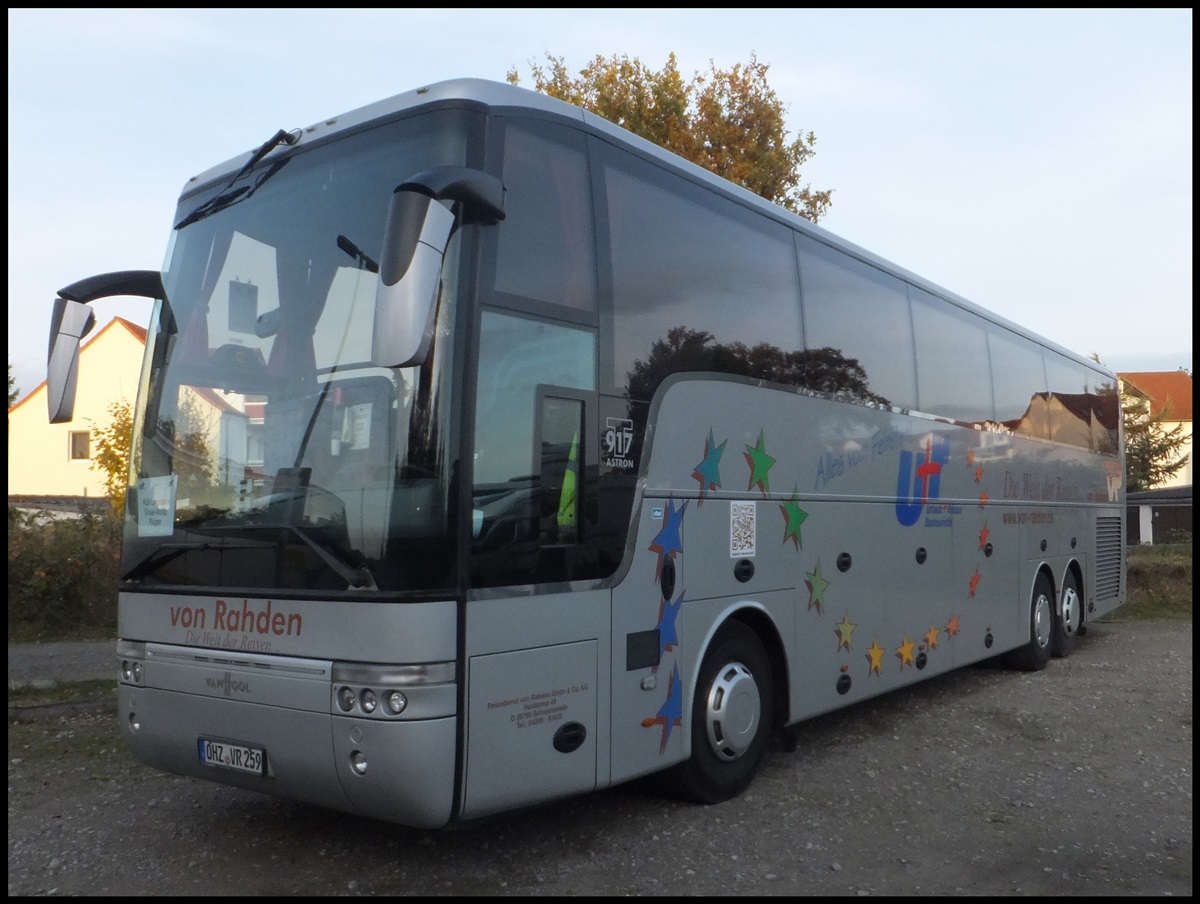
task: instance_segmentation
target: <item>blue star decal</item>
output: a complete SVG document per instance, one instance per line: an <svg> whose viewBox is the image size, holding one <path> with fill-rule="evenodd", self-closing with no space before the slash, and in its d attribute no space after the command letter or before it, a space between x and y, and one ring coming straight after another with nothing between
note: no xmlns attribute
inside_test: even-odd
<svg viewBox="0 0 1200 904"><path fill-rule="evenodd" d="M642 721L642 726L648 728L660 724L663 733L660 745L660 755L665 752L672 728L681 725L682 703L682 689L677 666L674 666L670 677L667 697L655 718L647 718Z"/></svg>
<svg viewBox="0 0 1200 904"><path fill-rule="evenodd" d="M659 654L660 662L663 653L674 648L679 642L676 629L676 622L684 596L682 591L674 604L665 599L660 603L659 630Z"/></svg>
<svg viewBox="0 0 1200 904"><path fill-rule="evenodd" d="M668 500L668 508L664 516L663 527L648 548L658 554L658 561L656 567L655 580L661 577L662 564L665 557L674 557L678 552L682 552L681 532L683 516L687 506L686 500L678 510L674 507L673 500Z"/></svg>
<svg viewBox="0 0 1200 904"><path fill-rule="evenodd" d="M697 465L692 475L700 484L700 496L698 505L702 505L706 491L720 489L719 463L727 442L723 442L717 447L711 428L705 446L704 459Z"/></svg>

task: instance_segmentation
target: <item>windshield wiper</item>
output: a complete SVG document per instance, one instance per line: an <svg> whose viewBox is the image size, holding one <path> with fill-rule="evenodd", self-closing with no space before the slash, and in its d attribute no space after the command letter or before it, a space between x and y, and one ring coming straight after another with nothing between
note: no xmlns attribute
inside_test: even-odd
<svg viewBox="0 0 1200 904"><path fill-rule="evenodd" d="M205 218L249 197L287 162L287 158L272 165L252 186L241 186L234 190L227 189L248 173L272 150L282 144L293 145L300 139L300 129L289 131L281 129L261 145L235 175L228 182L225 191L201 204L174 226L177 230Z"/></svg>
<svg viewBox="0 0 1200 904"><path fill-rule="evenodd" d="M259 188L289 162L291 158L286 158L275 162L251 185L243 185L220 194L202 203L176 224L174 228L177 230L210 216L252 196Z"/></svg>
<svg viewBox="0 0 1200 904"><path fill-rule="evenodd" d="M312 538L302 529L292 524L274 522L270 523L241 523L224 525L225 528L246 531L286 530L292 532L311 548L328 567L346 581L349 589L379 590L373 575L365 565L354 566L346 562L332 552L328 544L323 544ZM274 546L278 544L266 544Z"/></svg>
<svg viewBox="0 0 1200 904"><path fill-rule="evenodd" d="M378 587L370 570L364 565L353 567L339 559L325 546L316 542L301 529L293 525L285 525L298 536L334 571L341 577L347 581L349 588L377 591Z"/></svg>
<svg viewBox="0 0 1200 904"><path fill-rule="evenodd" d="M276 549L279 544L271 541L227 540L218 542L209 541L165 544L158 547L121 577L121 581L137 581L153 570L187 552L194 551L219 551L235 549ZM294 525L276 524L246 525L238 525L238 530L288 530L295 534L315 552L327 566L347 582L348 589L379 590L371 572L364 566L354 567L338 558L327 548L311 538L302 530Z"/></svg>
<svg viewBox="0 0 1200 904"><path fill-rule="evenodd" d="M290 146L294 145L299 139L301 135L299 128L289 131L281 129L260 146L232 179L229 184L232 184L244 175L252 170L256 164L262 160L270 151L284 143Z"/></svg>
<svg viewBox="0 0 1200 904"><path fill-rule="evenodd" d="M369 256L358 246L354 242L344 235L339 234L337 238L337 244L338 248L354 259L359 264L372 273L379 273L379 264Z"/></svg>
<svg viewBox="0 0 1200 904"><path fill-rule="evenodd" d="M251 190L250 185L244 185L235 189L216 196L201 204L179 222L174 228L177 230L227 208L246 196Z"/></svg>
<svg viewBox="0 0 1200 904"><path fill-rule="evenodd" d="M163 544L151 552L136 565L120 577L121 581L138 581L153 569L161 566L187 552L195 550L204 551L245 548L273 548L276 544L264 541L230 541L214 542L203 541L197 542Z"/></svg>

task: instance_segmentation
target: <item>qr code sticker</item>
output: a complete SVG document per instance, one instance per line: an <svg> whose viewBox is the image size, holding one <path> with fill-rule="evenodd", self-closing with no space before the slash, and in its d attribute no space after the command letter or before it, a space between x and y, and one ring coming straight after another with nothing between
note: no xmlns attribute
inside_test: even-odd
<svg viewBox="0 0 1200 904"><path fill-rule="evenodd" d="M751 557L755 556L756 538L756 502L730 502L730 557Z"/></svg>

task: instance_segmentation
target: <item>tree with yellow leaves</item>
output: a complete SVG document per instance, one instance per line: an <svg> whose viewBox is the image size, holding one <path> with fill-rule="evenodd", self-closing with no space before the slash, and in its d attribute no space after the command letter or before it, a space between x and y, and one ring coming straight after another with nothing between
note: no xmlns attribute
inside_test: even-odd
<svg viewBox="0 0 1200 904"><path fill-rule="evenodd" d="M722 71L710 60L708 72L696 72L689 80L682 77L673 52L661 70L653 71L636 57L598 55L575 76L570 75L563 58L546 54L547 66L530 62L535 89L588 110L816 223L831 205L832 190L814 190L802 183L801 168L813 155L816 136L810 130L789 141L784 121L785 107L767 83L768 66L751 55L750 61ZM506 73L508 82L519 85L519 75L515 68Z"/></svg>

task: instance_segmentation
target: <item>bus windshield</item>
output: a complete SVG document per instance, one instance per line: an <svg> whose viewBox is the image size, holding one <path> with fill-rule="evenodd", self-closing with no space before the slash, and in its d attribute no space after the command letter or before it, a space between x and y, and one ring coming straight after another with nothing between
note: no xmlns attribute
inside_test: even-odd
<svg viewBox="0 0 1200 904"><path fill-rule="evenodd" d="M122 578L126 586L343 592L433 590L447 586L455 573L449 548L450 326L454 313L457 238L451 239L442 273L434 347L421 365L402 368L372 367L372 328L385 221L392 192L405 178L433 166L465 163L468 117L459 110L423 114L285 156L268 157L256 170L182 198L164 274L166 296L151 319L133 447Z"/></svg>

